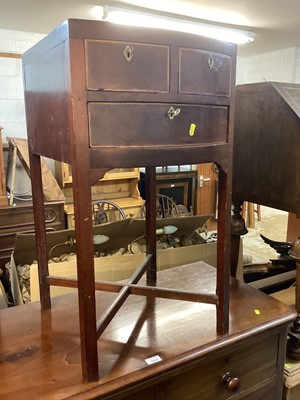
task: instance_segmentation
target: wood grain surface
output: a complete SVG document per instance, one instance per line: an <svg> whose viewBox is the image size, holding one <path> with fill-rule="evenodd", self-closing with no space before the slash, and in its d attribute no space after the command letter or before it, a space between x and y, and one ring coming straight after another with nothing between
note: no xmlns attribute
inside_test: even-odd
<svg viewBox="0 0 300 400"><path fill-rule="evenodd" d="M278 334L277 330L288 323L294 316L294 312L286 305L232 278L230 288L230 321L229 334L218 335L215 329L216 317L215 306L164 299L148 299L144 297L130 295L121 309L98 341L100 380L92 383L83 383L81 374L80 345L77 298L76 294L58 297L52 300L52 310L41 311L39 302L0 311L1 335L0 368L1 382L0 399L48 399L52 400L70 398L90 399L95 398L123 398L136 391L145 390L149 399L159 399L155 384L169 378L168 393L172 393L177 374L182 381L181 373L191 374L187 371L194 365L207 359L226 359L223 353L230 351L230 357L236 365L240 353L245 355L245 364L255 362L255 354L261 353L266 345L267 352L274 355L259 369L273 375L276 371ZM215 290L215 269L204 263L194 263L158 273L158 286L191 291L201 290L209 293ZM113 293L96 293L97 315L101 315L108 307L117 294ZM163 360L148 367L145 360L157 355ZM142 398L140 393L133 395L130 399ZM206 369L200 364L199 377ZM210 361L207 371L215 369ZM265 338L269 330L271 334L270 339ZM260 372L255 372L256 376L260 377Z"/></svg>

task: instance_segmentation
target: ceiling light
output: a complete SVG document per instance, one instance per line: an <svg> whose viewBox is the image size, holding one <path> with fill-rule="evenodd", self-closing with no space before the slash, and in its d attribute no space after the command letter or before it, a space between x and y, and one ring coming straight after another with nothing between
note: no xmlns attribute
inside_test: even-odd
<svg viewBox="0 0 300 400"><path fill-rule="evenodd" d="M103 7L101 6L94 6L91 10L90 8L90 13L94 18L98 19L102 19L103 13Z"/></svg>
<svg viewBox="0 0 300 400"><path fill-rule="evenodd" d="M147 27L172 30L190 33L204 36L228 42L239 44L248 43L254 41L252 32L204 22L201 20L190 20L172 16L168 16L152 13L136 11L129 9L123 9L105 5L103 8L103 19L112 22L125 25Z"/></svg>

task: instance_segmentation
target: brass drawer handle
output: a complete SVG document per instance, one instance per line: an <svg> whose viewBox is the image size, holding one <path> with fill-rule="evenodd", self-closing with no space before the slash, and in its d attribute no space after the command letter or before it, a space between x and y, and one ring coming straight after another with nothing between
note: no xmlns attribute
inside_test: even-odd
<svg viewBox="0 0 300 400"><path fill-rule="evenodd" d="M180 108L175 109L173 108L175 107L171 106L168 111L167 114L169 118L171 121L175 119L174 118L180 113Z"/></svg>
<svg viewBox="0 0 300 400"><path fill-rule="evenodd" d="M221 381L222 386L226 387L228 393L232 394L237 393L240 389L240 378L238 377L233 376L233 374L229 372L227 372L222 376Z"/></svg>

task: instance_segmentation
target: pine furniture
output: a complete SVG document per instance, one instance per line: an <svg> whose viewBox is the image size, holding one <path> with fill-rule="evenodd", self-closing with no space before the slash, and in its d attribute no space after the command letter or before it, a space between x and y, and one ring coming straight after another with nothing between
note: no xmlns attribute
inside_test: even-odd
<svg viewBox="0 0 300 400"><path fill-rule="evenodd" d="M138 183L140 176L139 168L116 168L105 173L105 175L91 187L91 195L93 201L100 200L109 200L117 204L124 211L126 218L135 218L140 216L141 208L144 202L140 195L138 187ZM55 176L66 198L65 210L68 229L74 228L75 224L74 214L73 193L73 187L72 174L70 165L64 163L56 162L55 165Z"/></svg>

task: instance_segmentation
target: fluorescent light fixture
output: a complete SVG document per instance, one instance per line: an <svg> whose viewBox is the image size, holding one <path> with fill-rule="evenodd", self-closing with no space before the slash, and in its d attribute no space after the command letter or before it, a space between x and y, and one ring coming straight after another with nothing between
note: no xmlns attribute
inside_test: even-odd
<svg viewBox="0 0 300 400"><path fill-rule="evenodd" d="M248 43L254 41L252 32L215 24L201 21L192 20L171 16L166 16L149 12L142 12L129 9L123 9L106 5L103 8L103 20L125 25L147 27L179 31L205 36L224 41L239 44Z"/></svg>

